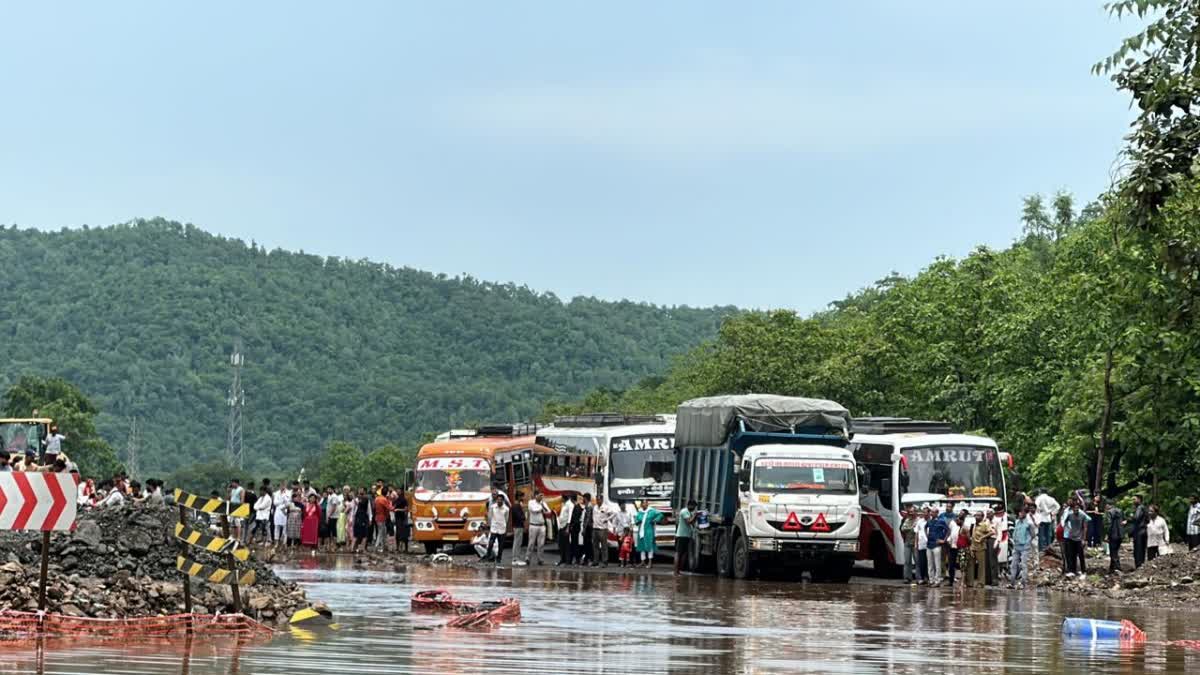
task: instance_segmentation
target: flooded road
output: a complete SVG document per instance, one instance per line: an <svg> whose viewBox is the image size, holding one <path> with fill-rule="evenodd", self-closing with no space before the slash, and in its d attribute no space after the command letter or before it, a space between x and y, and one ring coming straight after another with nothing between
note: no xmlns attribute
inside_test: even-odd
<svg viewBox="0 0 1200 675"><path fill-rule="evenodd" d="M89 673L274 673L335 675L341 673L705 673L1073 673L1200 672L1200 654L1153 643L1160 640L1200 638L1200 613L1128 608L1058 594L973 592L959 598L946 589L929 590L868 581L844 586L772 582L738 582L713 578L599 574L576 571L442 568L414 565L389 573L357 569L342 559L308 569L286 569L286 575L305 584L311 597L329 602L339 617L338 629L286 630L269 642L243 645L206 639L127 645L56 644L42 651L6 646L0 653L0 672ZM514 596L522 603L523 623L491 632L460 632L434 628L446 618L409 614L409 597L415 590L441 587L468 601ZM1058 630L1063 616L1133 619L1153 642L1130 652L1063 643Z"/></svg>

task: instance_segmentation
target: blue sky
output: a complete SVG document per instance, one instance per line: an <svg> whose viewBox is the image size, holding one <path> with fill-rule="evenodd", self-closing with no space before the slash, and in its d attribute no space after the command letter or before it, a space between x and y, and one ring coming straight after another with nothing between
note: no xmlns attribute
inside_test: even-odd
<svg viewBox="0 0 1200 675"><path fill-rule="evenodd" d="M1099 2L913 3L717 2L133 3L10 3L0 9L0 222L53 229L162 216L266 245L518 283L557 293L679 304L816 309L895 270L913 274L939 255L963 255L979 244L1006 246L1018 233L1022 195L1068 189L1084 202L1106 188L1131 114L1127 99L1088 69L1136 27L1107 17Z"/></svg>

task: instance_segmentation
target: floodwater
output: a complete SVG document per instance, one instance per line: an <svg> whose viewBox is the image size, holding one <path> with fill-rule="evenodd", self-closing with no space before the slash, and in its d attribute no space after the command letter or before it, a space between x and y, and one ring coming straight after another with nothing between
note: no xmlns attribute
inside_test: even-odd
<svg viewBox="0 0 1200 675"><path fill-rule="evenodd" d="M0 646L0 672L61 673L286 673L290 675L355 673L623 673L923 673L1200 673L1200 652L1165 646L1160 641L1200 638L1200 612L1122 607L1059 594L973 591L957 598L952 590L913 588L867 579L844 586L775 581L740 582L707 577L595 573L541 569L440 568L414 565L387 572L356 570L348 559L310 563L284 573L305 585L311 597L326 601L338 614L338 626L308 631L286 629L270 641L245 644L211 638L140 644L55 644L42 648ZM490 632L464 632L436 628L445 617L409 614L409 599L414 590L443 588L466 600L517 598L522 604L523 623ZM1064 616L1132 619L1145 630L1152 642L1133 650L1063 642L1058 629Z"/></svg>

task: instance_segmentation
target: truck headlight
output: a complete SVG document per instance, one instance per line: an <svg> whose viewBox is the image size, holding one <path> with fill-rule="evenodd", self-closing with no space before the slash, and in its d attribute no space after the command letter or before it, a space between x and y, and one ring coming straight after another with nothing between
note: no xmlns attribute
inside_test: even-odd
<svg viewBox="0 0 1200 675"><path fill-rule="evenodd" d="M835 543L835 551L846 552L858 552L858 541L850 541L842 540Z"/></svg>

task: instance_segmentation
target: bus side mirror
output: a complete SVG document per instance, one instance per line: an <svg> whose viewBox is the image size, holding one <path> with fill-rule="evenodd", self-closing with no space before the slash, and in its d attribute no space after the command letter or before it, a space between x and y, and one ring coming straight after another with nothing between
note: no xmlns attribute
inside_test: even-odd
<svg viewBox="0 0 1200 675"><path fill-rule="evenodd" d="M880 484L879 496L882 508L887 508L890 506L892 499L892 482L890 478L882 478Z"/></svg>
<svg viewBox="0 0 1200 675"><path fill-rule="evenodd" d="M858 465L856 468L857 477L860 494L866 494L869 490L869 474L865 467Z"/></svg>
<svg viewBox="0 0 1200 675"><path fill-rule="evenodd" d="M415 473L413 469L407 469L404 473L404 489L406 490L414 486L415 486Z"/></svg>

